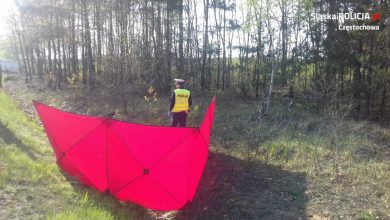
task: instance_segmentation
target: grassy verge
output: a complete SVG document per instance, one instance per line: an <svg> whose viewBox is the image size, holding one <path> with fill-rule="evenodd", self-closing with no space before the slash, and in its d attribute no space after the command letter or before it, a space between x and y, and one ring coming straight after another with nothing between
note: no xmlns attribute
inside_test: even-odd
<svg viewBox="0 0 390 220"><path fill-rule="evenodd" d="M358 122L347 119L333 119L324 113L315 114L302 108L297 103L291 110L283 109L281 102L275 104L275 106L267 116L258 121L254 120L254 114L257 107L256 102L220 102L217 110L222 110L217 117L214 129L215 136L213 145L214 149L226 152L245 161L255 161L259 160L271 165L277 166L286 171L303 173L307 177L305 196L307 197L306 212L308 217L316 217L336 219L350 218L355 219L390 219L390 130L368 122Z"/></svg>
<svg viewBox="0 0 390 220"><path fill-rule="evenodd" d="M43 218L56 219L141 219L145 215L141 209L127 205L121 204L111 197L90 191L71 179L68 181L58 168L52 155L52 151L40 126L38 126L37 122L27 118L16 106L10 98L2 92L0 94L0 207L0 219L41 219ZM101 201L96 204L96 200Z"/></svg>
<svg viewBox="0 0 390 220"><path fill-rule="evenodd" d="M0 154L0 195L6 199L0 199L0 205L9 211L0 210L0 216L36 218L47 217L51 219L172 219L368 219L390 219L390 130L368 122L358 122L346 119L342 120L322 113L315 113L304 103L296 103L288 110L282 100L275 100L273 107L269 114L260 120L256 120L259 103L255 101L243 100L231 94L218 94L216 116L212 136L211 150L215 153L210 158L193 205L188 209L174 214L154 213L132 205L120 203L108 195L96 193L81 186L74 179L67 180L54 163L51 150L41 129L36 122L29 120L16 107L10 99L2 94L0 98ZM141 123L167 125L169 120L165 117L168 99L158 95L156 100L147 97L151 94L145 93L146 97L140 96L132 96L126 113L119 112L116 116L120 119ZM35 92L36 97L31 97L32 92L25 90L21 94L28 94L26 100L37 98L66 110L89 114L102 114L106 111L112 110L105 100L89 101L87 105L61 96L61 90L58 95L48 92L51 98L46 98L44 92ZM191 113L189 125L196 126L201 122L204 110L211 98L195 97L194 102L198 107Z"/></svg>

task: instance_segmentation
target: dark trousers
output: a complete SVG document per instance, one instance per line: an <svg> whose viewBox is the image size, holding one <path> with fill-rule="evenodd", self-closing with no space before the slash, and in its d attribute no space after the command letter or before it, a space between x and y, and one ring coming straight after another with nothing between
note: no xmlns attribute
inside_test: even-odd
<svg viewBox="0 0 390 220"><path fill-rule="evenodd" d="M186 127L186 124L187 114L184 110L183 112L179 112L175 113L172 114L171 125L173 127L177 127L178 124L180 128L181 127Z"/></svg>

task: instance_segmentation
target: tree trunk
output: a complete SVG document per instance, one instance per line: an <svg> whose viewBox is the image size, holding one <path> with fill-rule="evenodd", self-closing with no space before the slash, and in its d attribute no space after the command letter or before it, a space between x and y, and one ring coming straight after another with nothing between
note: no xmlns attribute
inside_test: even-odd
<svg viewBox="0 0 390 220"><path fill-rule="evenodd" d="M208 18L209 18L208 14L209 4L209 0L203 0L204 4L204 28L203 43L202 59L202 63L201 82L201 87L202 91L204 90L205 86L205 82L206 66L206 62L208 46Z"/></svg>
<svg viewBox="0 0 390 220"><path fill-rule="evenodd" d="M88 82L90 85L94 85L95 81L95 68L93 56L92 51L92 46L90 30L87 5L85 1L82 1L83 5L84 14L84 18L85 38L85 42L87 61L89 77L88 78Z"/></svg>
<svg viewBox="0 0 390 220"><path fill-rule="evenodd" d="M183 75L184 76L186 75L184 71L184 50L183 46L184 42L184 34L183 9L184 11L183 2L185 0L179 0L179 55L178 70L179 74Z"/></svg>
<svg viewBox="0 0 390 220"><path fill-rule="evenodd" d="M43 79L43 62L41 57L41 53L39 47L39 45L37 45L35 49L35 51L37 59L37 70L39 79Z"/></svg>
<svg viewBox="0 0 390 220"><path fill-rule="evenodd" d="M63 74L62 70L63 70L62 66L61 57L61 43L59 37L57 40L58 59L57 60L57 72L56 87L59 89L61 89L61 83L63 79L61 78L63 78Z"/></svg>

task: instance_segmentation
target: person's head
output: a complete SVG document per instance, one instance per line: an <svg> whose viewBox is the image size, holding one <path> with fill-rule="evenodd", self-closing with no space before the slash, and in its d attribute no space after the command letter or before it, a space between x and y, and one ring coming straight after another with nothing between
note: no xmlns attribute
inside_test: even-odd
<svg viewBox="0 0 390 220"><path fill-rule="evenodd" d="M175 79L175 84L177 89L183 88L185 81L186 80L180 79Z"/></svg>

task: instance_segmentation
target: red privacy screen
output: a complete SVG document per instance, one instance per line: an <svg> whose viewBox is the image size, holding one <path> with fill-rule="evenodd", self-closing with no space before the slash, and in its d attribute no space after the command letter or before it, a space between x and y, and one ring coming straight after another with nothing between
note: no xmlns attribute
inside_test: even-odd
<svg viewBox="0 0 390 220"><path fill-rule="evenodd" d="M206 113L204 120L199 128L179 128L141 125L124 122L107 118L86 116L62 111L35 101L34 104L53 148L58 164L63 170L83 183L100 191L108 191L120 200L132 202L154 210L178 210L193 199L207 160L211 129L214 115L215 101L215 96Z"/></svg>

